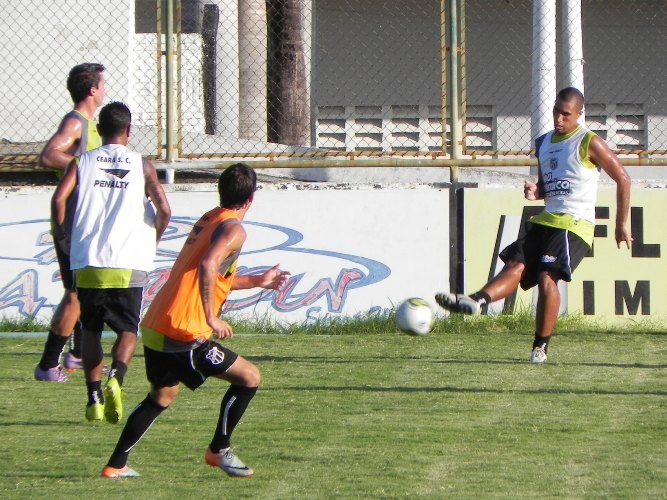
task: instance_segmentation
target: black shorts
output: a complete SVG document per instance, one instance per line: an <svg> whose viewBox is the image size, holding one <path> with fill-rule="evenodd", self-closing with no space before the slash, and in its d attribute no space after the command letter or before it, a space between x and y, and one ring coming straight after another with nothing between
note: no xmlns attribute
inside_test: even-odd
<svg viewBox="0 0 667 500"><path fill-rule="evenodd" d="M65 290L76 291L73 272L70 268L70 264L69 245L67 241L63 239L58 239L54 238L54 246L57 258L62 283Z"/></svg>
<svg viewBox="0 0 667 500"><path fill-rule="evenodd" d="M77 290L81 308L81 314L80 319L84 330L95 332L102 332L105 323L117 333L125 331L137 334L141 314L143 288L139 287L131 288L119 288L99 289L81 288Z"/></svg>
<svg viewBox="0 0 667 500"><path fill-rule="evenodd" d="M214 341L209 340L190 351L172 353L156 351L144 346L145 364L147 378L155 390L164 387L172 387L181 382L193 391L203 384L208 377L221 375L227 371L238 358L238 354Z"/></svg>
<svg viewBox="0 0 667 500"><path fill-rule="evenodd" d="M526 267L524 275L520 283L522 290L528 290L537 284L539 273L543 271L548 271L554 273L562 280L568 282L572 280L572 273L590 251L589 245L575 233L567 230L526 222L526 235L519 239L502 250L499 256L503 262L516 261L524 263Z"/></svg>

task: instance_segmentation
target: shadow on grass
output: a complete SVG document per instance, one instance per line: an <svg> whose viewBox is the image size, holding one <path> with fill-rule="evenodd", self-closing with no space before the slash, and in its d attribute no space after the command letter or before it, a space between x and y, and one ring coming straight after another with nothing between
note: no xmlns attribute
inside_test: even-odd
<svg viewBox="0 0 667 500"><path fill-rule="evenodd" d="M240 353L244 358L256 363L299 363L332 364L384 363L391 361L417 361L421 363L474 365L529 365L528 359L519 358L497 359L448 359L413 356L407 356L398 354L394 356L354 357L308 356L294 356L244 355ZM594 362L550 362L547 366L555 367L560 366L575 366L598 367L629 369L667 369L667 364L629 363ZM0 353L0 360L4 357L22 357L26 356L33 357L39 360L40 353L31 352ZM136 360L144 358L143 351L138 349L132 358ZM6 379L18 381L22 379ZM111 356L108 352L104 356Z"/></svg>
<svg viewBox="0 0 667 500"><path fill-rule="evenodd" d="M24 427L51 427L53 426L61 428L65 426L77 425L77 422L69 421L51 421L43 420L45 421L28 422L24 421L10 422L0 422L0 427L15 427L19 426Z"/></svg>
<svg viewBox="0 0 667 500"><path fill-rule="evenodd" d="M267 391L310 391L333 392L347 392L351 391L368 392L424 393L464 393L483 394L487 393L496 394L532 394L543 395L547 394L554 395L598 395L603 396L607 395L622 396L667 396L667 391L639 391L580 389L516 389L460 387L447 386L437 387L397 387L375 386L305 386L301 387L292 387L263 389Z"/></svg>
<svg viewBox="0 0 667 500"><path fill-rule="evenodd" d="M308 356L243 356L248 360L259 363L264 362L285 362L308 363L345 364L370 363L380 363L393 360L416 361L423 363L430 363L472 365L478 364L487 365L528 365L529 361L522 359L467 359L463 360L419 357L411 357L402 355L394 356L377 356L370 358L348 357ZM621 368L662 369L667 368L667 364L625 363L591 362L549 362L547 366L579 366Z"/></svg>

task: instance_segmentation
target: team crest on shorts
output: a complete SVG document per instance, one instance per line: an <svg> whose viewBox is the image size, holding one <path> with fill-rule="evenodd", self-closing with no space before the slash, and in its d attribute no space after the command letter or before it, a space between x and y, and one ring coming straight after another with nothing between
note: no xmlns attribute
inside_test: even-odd
<svg viewBox="0 0 667 500"><path fill-rule="evenodd" d="M224 352L220 351L217 347L214 346L207 352L206 357L212 364L217 365L223 362L225 357Z"/></svg>

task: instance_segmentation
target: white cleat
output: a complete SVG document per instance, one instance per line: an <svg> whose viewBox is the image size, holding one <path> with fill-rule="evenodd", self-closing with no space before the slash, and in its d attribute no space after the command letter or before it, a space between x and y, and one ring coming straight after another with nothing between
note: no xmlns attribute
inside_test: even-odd
<svg viewBox="0 0 667 500"><path fill-rule="evenodd" d="M480 303L466 295L462 294L444 293L439 293L435 295L435 302L445 309L452 312L461 313L468 315L480 315L481 307Z"/></svg>
<svg viewBox="0 0 667 500"><path fill-rule="evenodd" d="M232 452L231 447L218 453L213 453L208 447L205 454L205 460L208 465L222 469L227 475L234 477L249 477L253 475L254 471L248 467Z"/></svg>
<svg viewBox="0 0 667 500"><path fill-rule="evenodd" d="M547 361L547 355L543 348L539 347L535 347L532 352L530 358L530 362L532 363L539 364L546 363Z"/></svg>

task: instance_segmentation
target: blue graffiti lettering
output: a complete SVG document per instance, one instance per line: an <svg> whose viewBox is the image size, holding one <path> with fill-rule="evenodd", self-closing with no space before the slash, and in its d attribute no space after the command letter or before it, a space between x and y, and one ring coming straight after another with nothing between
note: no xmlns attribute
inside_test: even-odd
<svg viewBox="0 0 667 500"><path fill-rule="evenodd" d="M334 284L330 278L321 278L307 291L303 293L295 293L294 290L306 275L302 274L290 277L284 287L279 291L273 291L263 290L251 296L238 300L228 299L222 311L240 310L255 305L262 301L270 301L274 309L281 312L290 312L310 305L322 298L326 298L328 311L339 312L343 309L349 289L353 288L355 283L363 279L364 275L359 269L341 269Z"/></svg>
<svg viewBox="0 0 667 500"><path fill-rule="evenodd" d="M39 297L38 292L38 274L34 269L29 269L22 272L13 279L4 287L0 291L0 311L12 307L16 307L19 314L30 319L34 318L47 300L43 297Z"/></svg>

